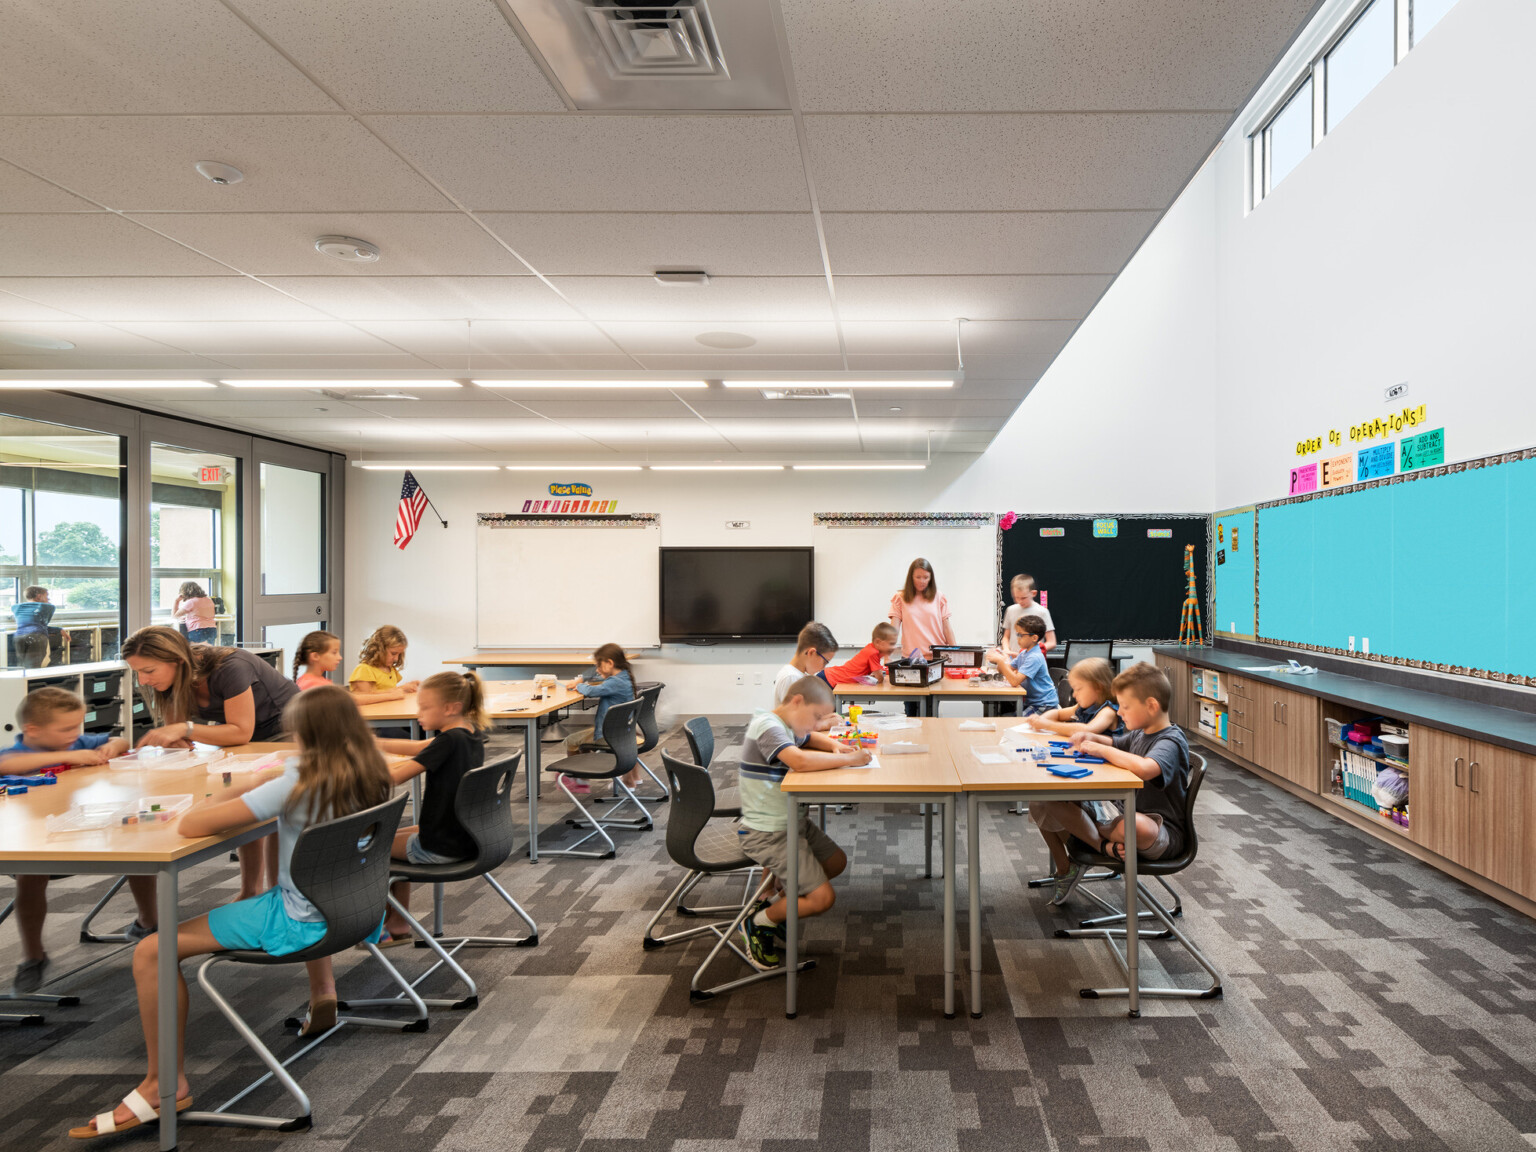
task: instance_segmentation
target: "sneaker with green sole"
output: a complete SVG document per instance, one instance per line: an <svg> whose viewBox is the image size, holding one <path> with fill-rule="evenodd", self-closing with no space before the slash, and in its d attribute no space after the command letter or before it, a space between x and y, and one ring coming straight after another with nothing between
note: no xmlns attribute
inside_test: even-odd
<svg viewBox="0 0 1536 1152"><path fill-rule="evenodd" d="M782 966L784 962L779 939L773 927L765 927L755 923L755 915L743 923L742 930L748 952L755 966L765 970Z"/></svg>
<svg viewBox="0 0 1536 1152"><path fill-rule="evenodd" d="M1065 874L1054 879L1053 892L1050 904L1055 905L1062 905L1085 870L1083 865L1073 862Z"/></svg>

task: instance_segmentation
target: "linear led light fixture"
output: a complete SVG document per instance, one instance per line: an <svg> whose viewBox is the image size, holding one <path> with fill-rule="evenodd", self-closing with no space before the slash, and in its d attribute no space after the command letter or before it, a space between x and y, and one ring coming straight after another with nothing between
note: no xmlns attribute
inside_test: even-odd
<svg viewBox="0 0 1536 1152"><path fill-rule="evenodd" d="M458 389L462 388L461 383L451 380L246 380L221 379L220 383L230 388L243 389L280 389L303 390L317 389L336 390Z"/></svg>
<svg viewBox="0 0 1536 1152"><path fill-rule="evenodd" d="M392 471L407 470L414 472L439 472L454 471L475 472L498 471L501 467L497 465L388 464L368 463L354 463L354 466L364 470Z"/></svg>
<svg viewBox="0 0 1536 1152"><path fill-rule="evenodd" d="M648 465L650 471L668 471L683 472L706 471L723 472L727 471L738 472L784 471L784 465L774 464L736 464L732 465Z"/></svg>
<svg viewBox="0 0 1536 1152"><path fill-rule="evenodd" d="M925 470L927 465L923 463L872 463L868 464L799 464L791 466L797 471L908 471Z"/></svg>
<svg viewBox="0 0 1536 1152"><path fill-rule="evenodd" d="M96 390L163 389L211 389L216 386L204 381L170 380L111 381L97 380L46 380L0 379L0 390L66 390L73 391Z"/></svg>
<svg viewBox="0 0 1536 1152"><path fill-rule="evenodd" d="M873 380L844 379L819 381L811 380L726 380L722 382L726 389L792 388L797 389L864 389L879 390L902 389L945 389L954 387L954 380Z"/></svg>
<svg viewBox="0 0 1536 1152"><path fill-rule="evenodd" d="M638 465L595 465L564 463L524 465L505 465L504 470L515 472L637 472L643 469Z"/></svg>
<svg viewBox="0 0 1536 1152"><path fill-rule="evenodd" d="M475 379L471 382L483 388L495 390L611 390L634 389L675 390L694 390L708 388L707 382L700 380L675 381L635 379L623 380L497 380Z"/></svg>

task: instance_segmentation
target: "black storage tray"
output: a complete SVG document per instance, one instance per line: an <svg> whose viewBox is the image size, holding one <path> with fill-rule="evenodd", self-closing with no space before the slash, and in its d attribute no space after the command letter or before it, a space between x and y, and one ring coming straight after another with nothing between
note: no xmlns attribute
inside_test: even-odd
<svg viewBox="0 0 1536 1152"><path fill-rule="evenodd" d="M121 711L121 701L113 700L87 709L84 720L84 730L91 732L109 731L118 724Z"/></svg>
<svg viewBox="0 0 1536 1152"><path fill-rule="evenodd" d="M987 650L986 646L974 645L935 646L931 649L935 659L944 662L948 668L982 668L984 654Z"/></svg>

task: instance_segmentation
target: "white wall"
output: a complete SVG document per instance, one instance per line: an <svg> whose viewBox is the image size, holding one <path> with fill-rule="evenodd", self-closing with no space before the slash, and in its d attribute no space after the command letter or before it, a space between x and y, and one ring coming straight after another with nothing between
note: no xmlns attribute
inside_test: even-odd
<svg viewBox="0 0 1536 1152"><path fill-rule="evenodd" d="M1428 429L1445 427L1448 462L1536 444L1536 407L1530 392L1536 234L1531 222L1530 191L1536 184L1536 157L1530 148L1530 53L1536 41L1536 8L1525 0L1462 0L1252 212L1244 214L1244 141L1229 138L1214 162L1218 276L1215 506L1221 508L1286 496L1289 468L1333 453L1296 457L1296 441L1340 428L1349 452L1348 426L1402 407L1383 401L1384 388L1407 380L1410 402L1428 405Z"/></svg>

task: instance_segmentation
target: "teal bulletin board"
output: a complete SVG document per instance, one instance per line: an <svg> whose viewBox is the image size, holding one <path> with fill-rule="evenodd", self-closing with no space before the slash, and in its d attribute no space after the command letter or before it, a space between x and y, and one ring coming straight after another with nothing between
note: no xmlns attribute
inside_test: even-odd
<svg viewBox="0 0 1536 1152"><path fill-rule="evenodd" d="M1505 455L1410 475L1257 508L1257 622L1259 639L1347 653L1351 635L1360 654L1368 640L1370 654L1449 671L1536 679L1536 596L1532 595L1536 553L1536 452Z"/></svg>
<svg viewBox="0 0 1536 1152"><path fill-rule="evenodd" d="M1215 514L1212 535L1213 544L1214 598L1212 632L1219 635L1248 639L1255 637L1255 509L1250 507Z"/></svg>

